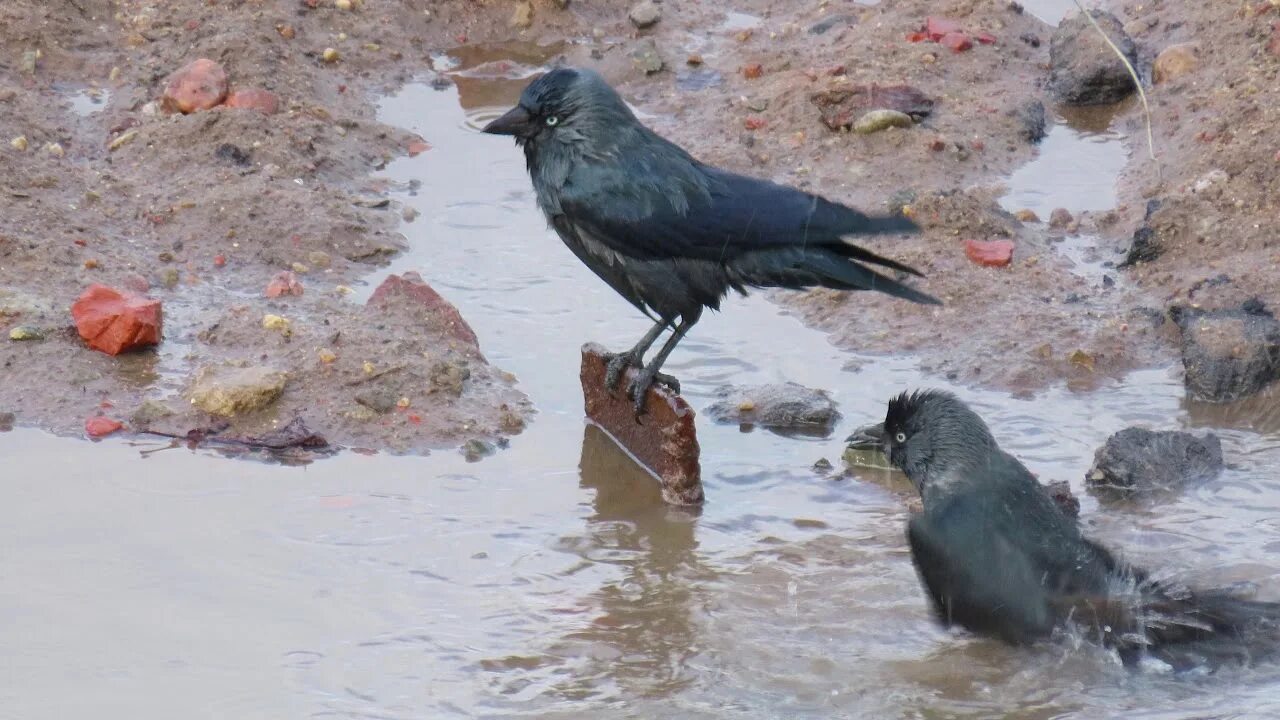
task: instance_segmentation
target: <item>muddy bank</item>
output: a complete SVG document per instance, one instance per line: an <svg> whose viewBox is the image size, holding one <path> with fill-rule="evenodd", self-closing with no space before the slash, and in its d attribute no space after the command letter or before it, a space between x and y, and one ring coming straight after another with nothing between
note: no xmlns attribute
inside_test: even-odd
<svg viewBox="0 0 1280 720"><path fill-rule="evenodd" d="M139 429L176 433L230 423L231 434L263 433L299 417L334 444L409 451L499 438L521 430L531 409L510 375L488 365L473 337L458 336L453 307L404 292L367 308L344 299L353 285L382 282L380 267L404 248L401 209L370 176L396 156L429 150L418 137L374 121L375 94L429 70L428 49L453 45L478 19L466 2L429 12L410 3L345 10L325 3L6 3L0 41L14 51L0 61L0 127L7 129L0 165L6 210L0 226L0 317L6 337L0 349L7 380L0 389L0 409L15 413L18 423L82 433L86 418L102 414ZM156 348L113 357L88 349L71 326L71 302L92 282L149 295L163 302L164 341ZM220 107L188 115L165 113L157 104L170 73L200 56L224 67L233 93L261 89L277 97L277 113ZM268 388L232 387L253 402L227 404L226 386L256 379L236 370L264 368ZM284 294L265 297L270 280L286 270L295 278ZM15 326L35 331L24 341L7 340Z"/></svg>
<svg viewBox="0 0 1280 720"><path fill-rule="evenodd" d="M1114 8L1134 39L1143 73L1166 45L1195 41L1194 63L1151 89L1162 183L1140 151L1140 113L1133 102L1098 120L1074 118L1053 105L1048 86L1050 25L1013 4L959 1L774 7L774 3L742 1L729 11L691 3L662 3L655 19L627 17L631 3L345 3L86 2L70 4L8 3L0 38L16 51L0 60L0 126L7 128L0 163L6 210L0 229L0 310L4 331L32 326L44 339L0 342L7 378L0 405L21 423L80 433L86 418L97 414L180 432L214 420L189 403L196 379L211 366L265 366L289 377L277 402L230 421L240 433L259 433L300 415L336 443L411 450L499 438L521 428L531 411L512 377L488 365L481 350L450 333L445 311L376 313L343 298L347 288L382 282L384 264L405 250L400 223L412 219L375 174L391 160L432 141L375 121L373 101L414 78L454 84L469 107L503 84L522 85L525 71L559 59L601 68L658 130L710 162L814 190L875 212L903 206L925 229L921 236L868 243L927 272L926 290L947 300L941 310L911 306L881 297L830 293L780 294L776 297L851 352L920 354L926 371L961 382L1030 392L1065 379L1075 388L1176 359L1177 330L1164 317L1172 304L1236 307L1249 297L1276 295L1275 255L1265 218L1275 216L1275 54L1268 48L1273 10L1211 7ZM1131 157L1112 208L1091 206L1051 226L1048 209L1015 217L1005 182L1040 152L1037 108L1044 106L1049 128L1109 126L1125 132ZM113 359L83 348L65 311L84 288L94 282L145 292L165 303L165 339L158 349ZM234 108L167 116L155 104L170 72L200 56L223 65L233 90L265 90L277 96L279 113ZM897 85L918 94L911 125L865 135L831 128L820 106ZM987 268L966 257L966 241L1012 241L1012 264ZM963 52L928 37L928 17L945 18L976 42ZM303 294L266 299L262 290L280 271L294 272ZM1141 264L1120 268L1138 231L1152 249ZM288 334L264 321L269 314L289 321Z"/></svg>

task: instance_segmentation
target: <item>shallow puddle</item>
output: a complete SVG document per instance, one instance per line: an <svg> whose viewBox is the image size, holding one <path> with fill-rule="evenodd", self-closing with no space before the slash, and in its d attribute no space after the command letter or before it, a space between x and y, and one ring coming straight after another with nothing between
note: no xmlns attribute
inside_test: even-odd
<svg viewBox="0 0 1280 720"><path fill-rule="evenodd" d="M708 504L698 513L664 507L651 480L631 467L584 419L576 372L583 341L628 347L648 323L579 264L547 228L534 203L521 152L508 139L481 135L476 128L513 102L522 82L471 71L487 58L455 58L455 86L410 85L380 105L380 118L420 133L433 149L389 165L386 178L415 188L393 196L422 214L404 228L412 249L369 279L365 292L389 272L418 271L470 320L490 361L516 374L539 413L508 449L475 464L450 451L417 458L347 453L303 467L263 466L180 449L141 456L147 446L116 439L93 445L24 429L0 435L7 500L0 508L0 667L0 717L51 718L103 712L122 717L302 717L425 718L515 716L549 718L1106 717L1179 718L1280 713L1276 667L1189 678L1123 671L1104 651L1060 646L1015 650L934 628L904 546L905 484L893 474L827 477L810 469L820 457L839 463L842 434L882 415L887 396L904 388L947 383L919 372L915 358L862 358L857 373L844 370L851 358L762 298L730 299L725 312L707 316L667 364L696 408L706 407L721 384L790 380L830 390L846 416L835 438L797 439L700 423ZM960 388L991 424L998 438L1044 479L1068 479L1084 501L1083 518L1091 533L1141 562L1207 582L1254 581L1261 597L1280 598L1280 433L1269 405L1227 414L1186 407L1175 370L1144 370L1087 395L1056 387L1029 401ZM1116 512L1084 496L1082 479L1094 451L1110 433L1135 423L1161 428L1219 426L1230 468L1219 478L1163 504Z"/></svg>

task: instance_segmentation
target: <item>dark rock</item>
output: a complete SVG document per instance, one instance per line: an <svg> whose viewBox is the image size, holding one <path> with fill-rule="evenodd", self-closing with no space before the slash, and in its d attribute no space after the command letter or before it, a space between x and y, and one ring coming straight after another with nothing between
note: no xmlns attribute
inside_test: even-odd
<svg viewBox="0 0 1280 720"><path fill-rule="evenodd" d="M1144 221L1149 221L1154 214L1156 212L1162 207L1163 203L1161 199L1157 198L1151 198L1146 202L1144 213Z"/></svg>
<svg viewBox="0 0 1280 720"><path fill-rule="evenodd" d="M1163 248L1157 237L1155 232L1151 227L1144 225L1136 230L1133 236L1131 244L1124 260L1120 263L1119 267L1131 267L1138 264L1156 260L1163 252Z"/></svg>
<svg viewBox="0 0 1280 720"><path fill-rule="evenodd" d="M808 33L814 35L821 35L825 33L836 26L849 25L854 25L858 23L858 16L846 13L839 13L830 15L814 24L808 28Z"/></svg>
<svg viewBox="0 0 1280 720"><path fill-rule="evenodd" d="M1022 127L1021 134L1025 139L1032 143L1037 143L1047 135L1046 124L1046 112L1044 104L1038 100L1031 100L1021 105L1013 111L1014 116L1020 123Z"/></svg>
<svg viewBox="0 0 1280 720"><path fill-rule="evenodd" d="M1068 105L1098 105L1118 102L1136 91L1133 82L1124 64L1083 14L1077 14L1061 22L1051 38L1050 47L1051 70L1049 88L1059 101ZM1131 63L1136 63L1136 47L1124 30L1121 22L1113 14L1093 10L1092 15L1099 25Z"/></svg>
<svg viewBox="0 0 1280 720"><path fill-rule="evenodd" d="M14 413L5 411L0 413L0 432L8 432L13 429L16 418Z"/></svg>
<svg viewBox="0 0 1280 720"><path fill-rule="evenodd" d="M467 462L476 462L495 453L497 448L492 443L478 439L471 439L466 442L460 450Z"/></svg>
<svg viewBox="0 0 1280 720"><path fill-rule="evenodd" d="M787 383L745 387L723 387L718 392L719 400L706 409L707 414L717 422L745 425L757 425L774 430L792 430L825 436L831 432L840 417L835 405L825 391L813 389L794 383Z"/></svg>
<svg viewBox="0 0 1280 720"><path fill-rule="evenodd" d="M904 113L917 122L931 113L934 101L915 88L905 85L885 86L871 85L821 91L810 96L811 102L818 107L823 123L833 130L850 129L858 118L867 111L875 109L888 109Z"/></svg>
<svg viewBox="0 0 1280 720"><path fill-rule="evenodd" d="M215 157L221 160L228 161L236 165L243 166L247 166L251 164L251 157L249 153L237 146L231 143L222 143L215 149Z"/></svg>
<svg viewBox="0 0 1280 720"><path fill-rule="evenodd" d="M1078 518L1080 511L1080 501L1073 493L1069 484L1065 479L1048 483L1044 485L1046 491L1065 515L1072 518Z"/></svg>
<svg viewBox="0 0 1280 720"><path fill-rule="evenodd" d="M677 505L700 505L704 500L699 461L700 450L696 435L695 413L685 400L658 382L647 390L644 415L637 420L632 402L625 392L609 390L604 383L606 368L605 349L595 344L587 344L582 349L581 382L584 394L585 410L588 419L612 438L614 442L626 449L634 459L658 477L664 501ZM632 367L624 373L619 386L626 387L637 373Z"/></svg>
<svg viewBox="0 0 1280 720"><path fill-rule="evenodd" d="M1020 40L1031 47L1038 48L1041 46L1041 41L1039 37L1033 33L1025 33L1019 36Z"/></svg>
<svg viewBox="0 0 1280 720"><path fill-rule="evenodd" d="M1193 398L1210 402L1230 402L1252 395L1280 377L1280 322L1255 299L1236 309L1206 311L1187 307L1174 307L1169 313L1182 332L1182 350L1186 387Z"/></svg>
<svg viewBox="0 0 1280 720"><path fill-rule="evenodd" d="M1154 431L1142 428L1131 427L1112 435L1095 454L1093 466L1086 475L1087 486L1105 499L1120 499L1178 490L1190 484L1210 479L1218 474L1224 466L1220 439L1211 433L1202 438L1181 431Z"/></svg>

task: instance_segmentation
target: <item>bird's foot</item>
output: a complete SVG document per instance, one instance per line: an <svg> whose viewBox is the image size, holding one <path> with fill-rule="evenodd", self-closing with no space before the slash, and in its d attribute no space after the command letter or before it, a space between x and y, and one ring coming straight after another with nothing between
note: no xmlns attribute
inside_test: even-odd
<svg viewBox="0 0 1280 720"><path fill-rule="evenodd" d="M629 367L643 368L639 356L632 350L619 353L608 353L604 355L606 362L605 384L608 389L612 390L616 388L625 371Z"/></svg>
<svg viewBox="0 0 1280 720"><path fill-rule="evenodd" d="M656 382L665 386L678 395L680 391L680 382L675 377L646 368L641 370L629 387L629 394L634 402L635 413L637 418L644 414L645 404L649 388Z"/></svg>

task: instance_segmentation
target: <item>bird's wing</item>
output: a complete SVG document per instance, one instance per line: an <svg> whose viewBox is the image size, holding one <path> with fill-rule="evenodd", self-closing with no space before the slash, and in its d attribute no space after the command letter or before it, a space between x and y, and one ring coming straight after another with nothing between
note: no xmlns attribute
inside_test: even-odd
<svg viewBox="0 0 1280 720"><path fill-rule="evenodd" d="M796 189L702 165L679 156L656 155L638 164L602 163L574 172L559 198L566 216L620 253L641 259L688 258L724 262L753 251L772 248L823 247L843 257L919 275L914 269L842 240L851 235L915 231L916 225L904 217L870 217L848 207Z"/></svg>
<svg viewBox="0 0 1280 720"><path fill-rule="evenodd" d="M972 631L1001 638L1012 643L1027 643L1046 636L1053 630L1054 620L1039 570L1019 537L1011 535L985 521L991 514L990 504L975 496L965 495L946 500L943 506L912 517L907 534L914 564L940 621L945 625L958 624Z"/></svg>

